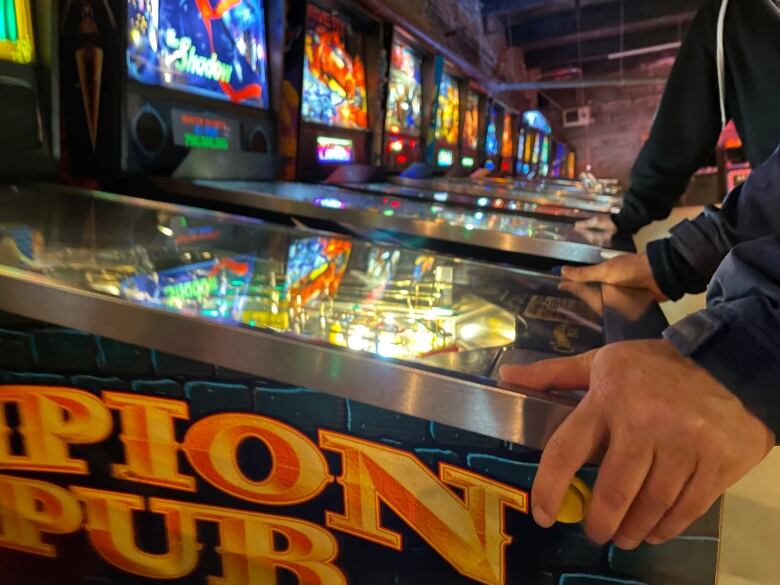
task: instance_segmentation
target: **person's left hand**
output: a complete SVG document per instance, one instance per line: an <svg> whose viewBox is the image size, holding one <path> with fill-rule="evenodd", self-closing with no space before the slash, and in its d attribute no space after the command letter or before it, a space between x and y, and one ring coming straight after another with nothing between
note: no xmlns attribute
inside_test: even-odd
<svg viewBox="0 0 780 585"><path fill-rule="evenodd" d="M588 390L586 396L550 438L544 450L531 495L533 515L538 524L547 528L555 522L565 493L577 471L587 462L602 459L591 503L586 511L585 530L590 538L601 545L611 540L621 549L633 549L644 541L655 545L674 538L709 509L719 496L765 458L774 445L773 433L742 405L741 401L692 360L681 355L669 342L656 340L616 343L586 354L523 366L504 366L501 370L502 381L536 390Z"/></svg>
<svg viewBox="0 0 780 585"><path fill-rule="evenodd" d="M567 280L580 283L595 282L648 290L652 293L656 300L662 301L669 300L660 289L653 276L647 254L624 254L598 265L577 267L571 266L564 266L561 271L562 277Z"/></svg>
<svg viewBox="0 0 780 585"><path fill-rule="evenodd" d="M637 321L656 300L654 294L648 291L609 285L599 285L563 280L559 283L558 290L573 295L585 302L597 315L603 316L605 308L609 308L631 321Z"/></svg>

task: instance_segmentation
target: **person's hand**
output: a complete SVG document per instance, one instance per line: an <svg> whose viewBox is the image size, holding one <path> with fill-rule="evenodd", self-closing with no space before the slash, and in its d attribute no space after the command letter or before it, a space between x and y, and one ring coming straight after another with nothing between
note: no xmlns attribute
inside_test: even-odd
<svg viewBox="0 0 780 585"><path fill-rule="evenodd" d="M603 232L612 236L618 231L616 226L610 215L601 214L588 219L579 221L575 223L575 230L582 232L593 231L598 231Z"/></svg>
<svg viewBox="0 0 780 585"><path fill-rule="evenodd" d="M625 254L598 265L580 267L564 266L561 271L561 275L564 279L575 282L595 282L649 290L658 301L668 300L654 279L648 258L646 254Z"/></svg>
<svg viewBox="0 0 780 585"><path fill-rule="evenodd" d="M655 545L676 537L696 519L705 513L721 494L765 458L775 443L773 433L744 407L738 399L695 362L677 352L669 342L658 340L616 343L590 353L523 366L503 366L501 376L504 381L538 390L589 390L581 402L553 434L544 449L531 497L534 520L544 528L553 525L564 495L576 472L587 462L602 459L590 506L586 509L585 530L590 538L601 545L611 540L621 549L633 549L644 541Z"/></svg>
<svg viewBox="0 0 780 585"><path fill-rule="evenodd" d="M573 295L585 302L597 315L603 316L605 308L609 308L631 321L637 321L647 310L650 305L656 301L654 294L649 291L609 285L604 286L563 280L559 283L558 290Z"/></svg>

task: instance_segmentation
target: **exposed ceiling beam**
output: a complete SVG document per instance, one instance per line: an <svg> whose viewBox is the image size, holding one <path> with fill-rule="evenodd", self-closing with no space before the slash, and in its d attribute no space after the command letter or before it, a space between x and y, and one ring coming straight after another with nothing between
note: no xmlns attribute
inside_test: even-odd
<svg viewBox="0 0 780 585"><path fill-rule="evenodd" d="M524 52L526 64L529 69L551 69L570 66L576 66L582 63L608 60L609 55L619 52L676 42L681 39L677 25L643 32L627 34L621 42L620 36L606 37L582 42L578 47L576 43L544 49Z"/></svg>
<svg viewBox="0 0 780 585"><path fill-rule="evenodd" d="M572 38L572 35L612 27L619 27L621 23L627 26L645 22L671 18L684 14L689 21L699 6L701 0L626 0L622 3L618 1L607 2L596 5L582 6L579 12L573 10L540 16L535 18L509 19L507 25L507 38L510 44L525 46L534 43L561 38Z"/></svg>
<svg viewBox="0 0 780 585"><path fill-rule="evenodd" d="M618 25L607 26L567 35L552 37L529 43L523 43L521 39L514 44L519 45L527 52L535 51L596 40L609 37L618 37L622 34L632 34L672 26L679 26L689 23L693 18L696 12L686 12L678 15L672 15L654 19L628 23L622 26Z"/></svg>
<svg viewBox="0 0 780 585"><path fill-rule="evenodd" d="M491 86L495 93L503 93L517 91L540 90L567 89L589 88L596 87L620 87L646 85L653 85L664 84L667 78L653 77L651 78L625 78L581 79L519 82L513 83L503 83L495 84Z"/></svg>
<svg viewBox="0 0 780 585"><path fill-rule="evenodd" d="M576 9L576 0L487 0L483 2L483 16L487 17L490 16L503 17L515 15L522 17L526 15L535 16ZM579 0L582 7L615 2L615 0Z"/></svg>

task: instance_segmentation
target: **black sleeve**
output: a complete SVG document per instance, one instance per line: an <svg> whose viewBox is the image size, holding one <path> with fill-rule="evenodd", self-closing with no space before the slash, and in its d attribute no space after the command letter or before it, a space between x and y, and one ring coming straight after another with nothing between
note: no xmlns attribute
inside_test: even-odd
<svg viewBox="0 0 780 585"><path fill-rule="evenodd" d="M654 279L662 292L672 301L677 301L686 294L698 294L706 291L709 280L691 267L687 260L674 247L670 237L648 243L646 250Z"/></svg>
<svg viewBox="0 0 780 585"><path fill-rule="evenodd" d="M733 248L743 243L780 233L780 207L777 203L777 194L780 187L780 146L769 159L755 169L746 182L736 187L726 198L721 208L709 206L694 220L686 220L672 228L670 237L647 244L647 252L654 279L664 293L674 301L684 294L703 292L723 260Z"/></svg>
<svg viewBox="0 0 780 585"><path fill-rule="evenodd" d="M708 161L714 151L721 129L721 118L715 49L718 11L721 2L709 0L696 16L681 47L670 75L648 139L640 152L631 173L631 185L625 196L623 210L612 218L620 231L634 233L652 221L665 218L685 190L692 175Z"/></svg>

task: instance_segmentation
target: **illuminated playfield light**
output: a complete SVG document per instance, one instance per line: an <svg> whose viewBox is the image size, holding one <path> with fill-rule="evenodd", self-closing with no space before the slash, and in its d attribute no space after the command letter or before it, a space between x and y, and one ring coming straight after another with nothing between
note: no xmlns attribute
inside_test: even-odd
<svg viewBox="0 0 780 585"><path fill-rule="evenodd" d="M475 165L475 161L473 157L466 156L461 159L461 166L465 168L471 168Z"/></svg>
<svg viewBox="0 0 780 585"><path fill-rule="evenodd" d="M437 165L441 167L447 167L452 166L454 159L454 155L452 151L447 149L441 149L438 154L437 161Z"/></svg>
<svg viewBox="0 0 780 585"><path fill-rule="evenodd" d="M319 162L333 164L351 163L354 158L354 148L352 140L325 136L317 136L317 154Z"/></svg>

